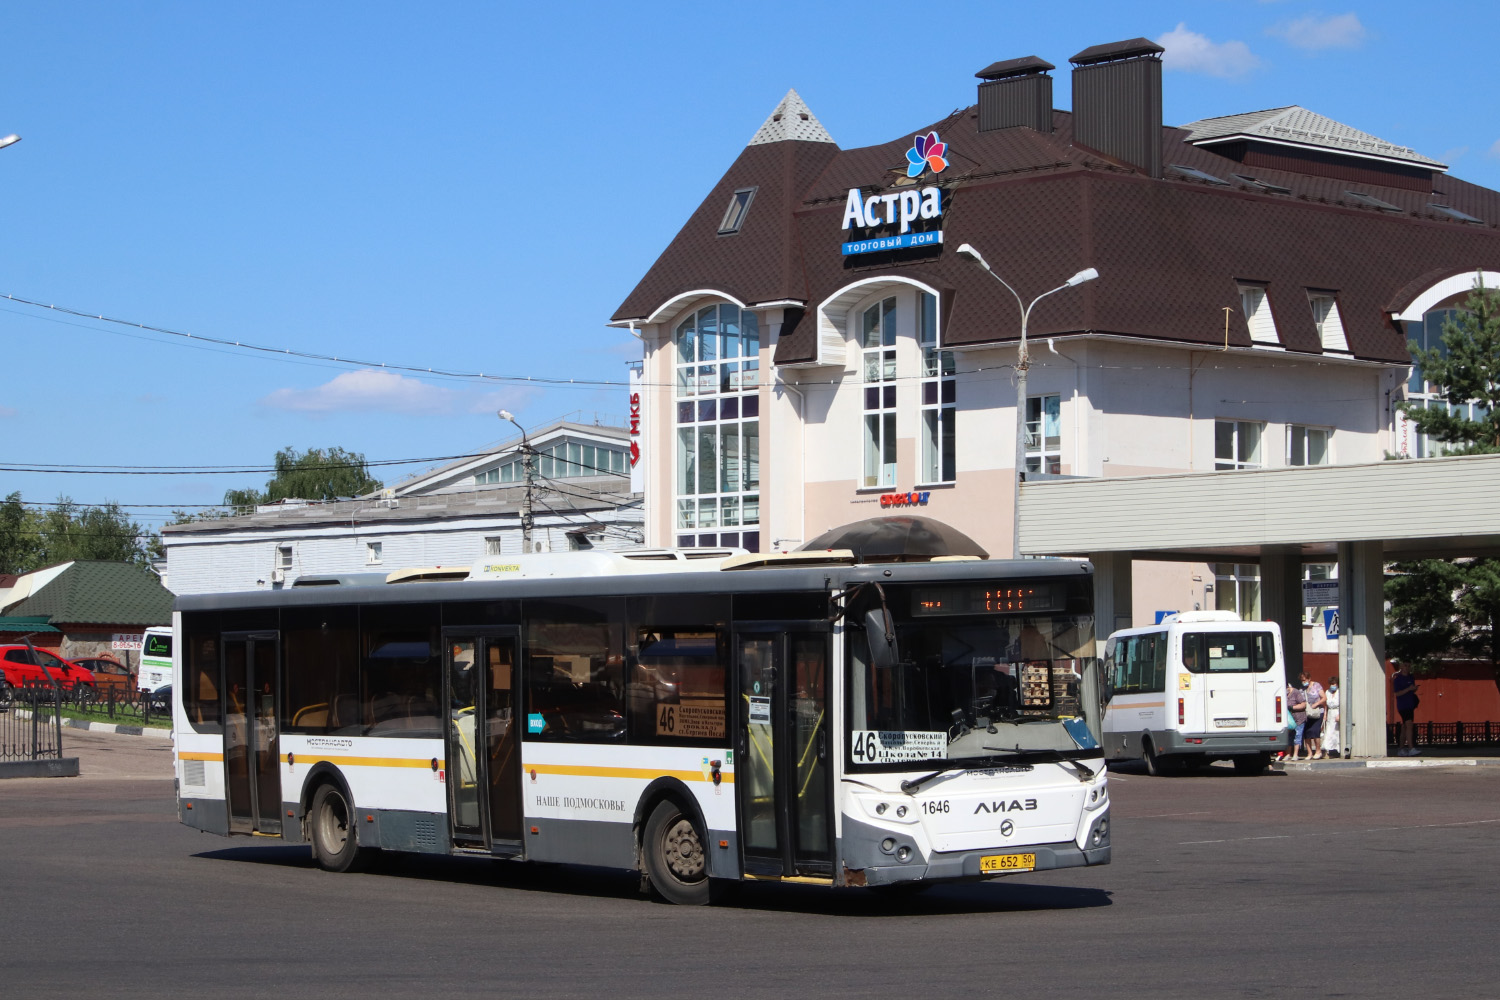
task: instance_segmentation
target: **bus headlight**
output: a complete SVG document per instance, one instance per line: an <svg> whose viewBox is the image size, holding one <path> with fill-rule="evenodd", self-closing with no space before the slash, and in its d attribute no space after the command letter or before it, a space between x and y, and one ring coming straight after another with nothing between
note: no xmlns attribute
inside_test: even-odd
<svg viewBox="0 0 1500 1000"><path fill-rule="evenodd" d="M1090 788L1085 799L1085 810L1094 811L1108 804L1109 799L1107 783L1100 781L1097 786Z"/></svg>

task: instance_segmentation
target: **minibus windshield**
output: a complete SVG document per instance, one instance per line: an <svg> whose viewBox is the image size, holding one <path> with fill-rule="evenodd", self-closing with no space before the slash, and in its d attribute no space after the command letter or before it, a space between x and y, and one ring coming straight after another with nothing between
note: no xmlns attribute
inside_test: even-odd
<svg viewBox="0 0 1500 1000"><path fill-rule="evenodd" d="M1003 766L1007 760L1034 751L1050 751L1082 757L1098 756L1097 746L1082 719L1081 694L1083 671L1092 664L1093 619L1085 615L992 615L914 619L896 612L892 619L900 655L893 664L877 665L863 629L850 629L850 718L849 761L852 769L898 769L940 761L977 766Z"/></svg>

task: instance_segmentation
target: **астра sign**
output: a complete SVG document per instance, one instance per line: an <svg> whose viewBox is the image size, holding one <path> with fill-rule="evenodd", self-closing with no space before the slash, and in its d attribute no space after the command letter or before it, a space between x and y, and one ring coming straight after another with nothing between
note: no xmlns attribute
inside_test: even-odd
<svg viewBox="0 0 1500 1000"><path fill-rule="evenodd" d="M849 189L842 225L843 230L895 227L896 232L843 243L841 253L845 256L878 251L943 243L941 229L911 232L912 224L920 220L939 219L942 214L942 190L935 186L865 196L861 188ZM947 168L946 148L935 132L917 137L912 148L907 151L907 177L915 179L929 168L935 175Z"/></svg>

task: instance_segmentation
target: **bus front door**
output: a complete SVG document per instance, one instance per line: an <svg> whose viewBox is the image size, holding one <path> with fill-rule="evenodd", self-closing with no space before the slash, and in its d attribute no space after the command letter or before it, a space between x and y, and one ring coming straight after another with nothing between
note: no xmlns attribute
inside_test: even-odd
<svg viewBox="0 0 1500 1000"><path fill-rule="evenodd" d="M224 755L230 833L281 835L281 795L277 714L277 633L241 633L222 636Z"/></svg>
<svg viewBox="0 0 1500 1000"><path fill-rule="evenodd" d="M798 623L781 626L740 627L735 638L739 693L736 744L739 760L736 767L744 871L747 875L832 877L832 844L828 678L828 631L823 623Z"/></svg>
<svg viewBox="0 0 1500 1000"><path fill-rule="evenodd" d="M502 855L520 854L522 846L521 776L519 734L515 726L519 680L517 672L518 632L509 630L478 634L474 632L446 634L445 704L449 705L446 728L446 778L452 842L458 847L485 850Z"/></svg>

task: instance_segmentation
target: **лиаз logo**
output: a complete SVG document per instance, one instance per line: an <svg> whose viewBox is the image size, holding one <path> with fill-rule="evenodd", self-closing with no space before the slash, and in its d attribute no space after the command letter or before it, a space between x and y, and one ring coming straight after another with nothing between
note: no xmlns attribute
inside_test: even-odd
<svg viewBox="0 0 1500 1000"><path fill-rule="evenodd" d="M907 151L908 168L907 173L910 178L918 177L928 168L935 174L941 173L949 165L944 155L946 151L946 144L942 142L936 132L932 131L925 135L915 137L913 146Z"/></svg>

